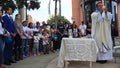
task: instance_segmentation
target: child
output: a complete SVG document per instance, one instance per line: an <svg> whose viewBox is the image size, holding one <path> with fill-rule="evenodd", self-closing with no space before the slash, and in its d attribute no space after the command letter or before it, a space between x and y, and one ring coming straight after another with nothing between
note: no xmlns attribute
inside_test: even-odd
<svg viewBox="0 0 120 68"><path fill-rule="evenodd" d="M40 39L37 31L35 31L34 34L33 39L34 37L34 44L33 49L34 55L39 55L39 41Z"/></svg>
<svg viewBox="0 0 120 68"><path fill-rule="evenodd" d="M44 30L43 33L43 37L42 35L43 41L43 46L44 54L49 54L49 33L48 35L47 30Z"/></svg>

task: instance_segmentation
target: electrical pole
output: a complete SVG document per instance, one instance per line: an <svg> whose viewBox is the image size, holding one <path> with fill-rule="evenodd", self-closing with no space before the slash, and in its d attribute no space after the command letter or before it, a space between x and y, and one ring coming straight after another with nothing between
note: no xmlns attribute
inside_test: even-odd
<svg viewBox="0 0 120 68"><path fill-rule="evenodd" d="M57 12L57 1L59 0L52 0L55 1L55 15L54 19L55 17L55 23L57 29L57 18L56 20Z"/></svg>
<svg viewBox="0 0 120 68"><path fill-rule="evenodd" d="M61 0L59 0L59 16L61 16Z"/></svg>
<svg viewBox="0 0 120 68"><path fill-rule="evenodd" d="M55 16L57 16L57 0L53 0L55 1Z"/></svg>

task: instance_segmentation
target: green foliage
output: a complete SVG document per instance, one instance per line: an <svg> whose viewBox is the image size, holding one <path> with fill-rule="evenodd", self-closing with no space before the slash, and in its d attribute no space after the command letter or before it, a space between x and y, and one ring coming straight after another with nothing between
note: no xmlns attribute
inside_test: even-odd
<svg viewBox="0 0 120 68"><path fill-rule="evenodd" d="M16 7L15 3L11 0L0 0L0 6L2 6L2 10L6 10L9 6L10 7L14 10L13 11L17 8Z"/></svg>
<svg viewBox="0 0 120 68"><path fill-rule="evenodd" d="M28 9L34 9L32 10L36 9L39 9L40 7L40 2L36 1L30 1L30 6L29 4Z"/></svg>
<svg viewBox="0 0 120 68"><path fill-rule="evenodd" d="M0 0L0 7L1 5L3 10L4 10L8 7L10 7L14 10L13 11L18 8L19 9L24 7L25 5L27 8L28 9L34 9L32 10L37 9L41 8L40 7L40 2L39 2L36 0L30 0L32 1L28 0ZM28 5L27 1L31 1L30 2Z"/></svg>
<svg viewBox="0 0 120 68"><path fill-rule="evenodd" d="M61 19L63 23L68 22L68 20L63 16L55 16L51 18L50 19L50 24L55 24L55 22L59 22L57 21Z"/></svg>
<svg viewBox="0 0 120 68"><path fill-rule="evenodd" d="M16 1L16 5L18 9L22 8L26 3L25 4L24 0L14 0Z"/></svg>

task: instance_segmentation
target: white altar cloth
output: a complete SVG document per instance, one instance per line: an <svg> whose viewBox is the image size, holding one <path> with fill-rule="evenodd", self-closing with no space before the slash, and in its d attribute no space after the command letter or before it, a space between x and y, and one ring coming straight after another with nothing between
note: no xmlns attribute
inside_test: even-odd
<svg viewBox="0 0 120 68"><path fill-rule="evenodd" d="M97 46L94 39L90 38L63 38L61 44L61 45L58 61L58 67L64 67L65 63L65 61L86 61L95 62L97 59L97 53L98 51Z"/></svg>

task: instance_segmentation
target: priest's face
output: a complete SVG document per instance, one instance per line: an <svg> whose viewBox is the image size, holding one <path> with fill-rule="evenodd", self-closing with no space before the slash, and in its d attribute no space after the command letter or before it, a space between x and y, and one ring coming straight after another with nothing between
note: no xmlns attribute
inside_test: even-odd
<svg viewBox="0 0 120 68"><path fill-rule="evenodd" d="M102 11L102 7L103 7L102 3L98 3L97 6L98 4L97 8L98 10Z"/></svg>

